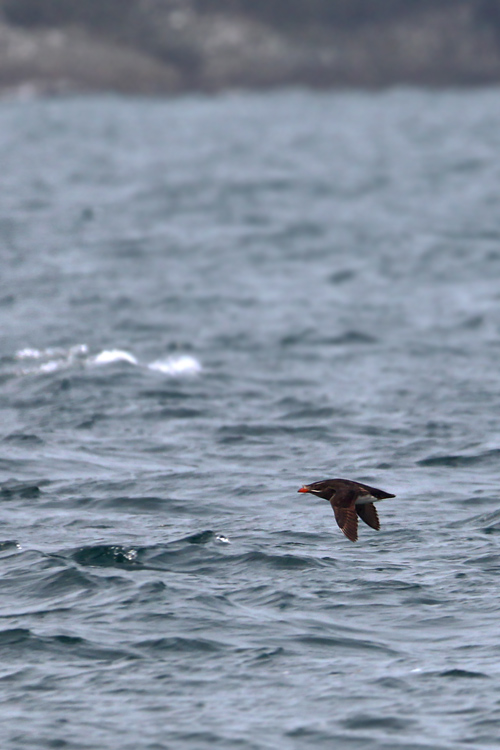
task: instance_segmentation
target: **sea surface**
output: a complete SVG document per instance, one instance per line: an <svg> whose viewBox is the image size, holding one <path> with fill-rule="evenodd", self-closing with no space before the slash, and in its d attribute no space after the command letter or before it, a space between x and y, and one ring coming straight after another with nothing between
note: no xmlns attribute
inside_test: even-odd
<svg viewBox="0 0 500 750"><path fill-rule="evenodd" d="M500 740L500 89L428 92L402 89L376 93L287 91L169 99L73 98L3 100L0 105L0 744L1 750L312 750L449 750L498 747ZM355 545L342 536L327 502L297 491L301 484L329 477L354 478L397 495L379 504L380 532L363 525Z"/></svg>

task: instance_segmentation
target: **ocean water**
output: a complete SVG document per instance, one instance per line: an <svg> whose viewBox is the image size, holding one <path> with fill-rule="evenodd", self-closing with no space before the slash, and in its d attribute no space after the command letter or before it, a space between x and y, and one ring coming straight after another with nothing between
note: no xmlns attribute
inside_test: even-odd
<svg viewBox="0 0 500 750"><path fill-rule="evenodd" d="M0 503L0 745L7 750L162 750L220 748L232 750L443 750L499 747L500 727L500 90L430 92L404 89L377 93L309 93L300 91L152 100L107 97L0 102ZM356 479L397 494L379 504L380 532L363 525L355 545L342 536L327 502L296 492L303 483L334 476Z"/></svg>

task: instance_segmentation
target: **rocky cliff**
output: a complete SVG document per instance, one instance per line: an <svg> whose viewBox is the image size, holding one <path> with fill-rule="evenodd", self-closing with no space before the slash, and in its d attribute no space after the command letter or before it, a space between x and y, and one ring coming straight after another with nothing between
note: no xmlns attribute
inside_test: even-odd
<svg viewBox="0 0 500 750"><path fill-rule="evenodd" d="M0 89L45 92L112 90L122 92L153 94L190 90L218 91L230 87L260 88L287 85L376 87L400 84L418 84L436 86L483 84L500 81L500 0L0 0Z"/></svg>

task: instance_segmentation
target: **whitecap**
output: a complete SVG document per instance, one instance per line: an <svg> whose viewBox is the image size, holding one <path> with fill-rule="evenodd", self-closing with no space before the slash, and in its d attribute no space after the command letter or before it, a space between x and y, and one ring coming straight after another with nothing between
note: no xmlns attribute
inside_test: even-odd
<svg viewBox="0 0 500 750"><path fill-rule="evenodd" d="M70 367L77 361L85 361L88 352L88 348L86 344L78 344L68 348L56 347L49 347L44 349L40 349L33 347L26 347L16 352L16 359L23 361L24 367L18 371L22 374L51 373L61 369L65 369Z"/></svg>
<svg viewBox="0 0 500 750"><path fill-rule="evenodd" d="M38 369L40 372L47 373L54 372L61 368L61 367L66 365L66 363L55 361L49 361L42 364Z"/></svg>
<svg viewBox="0 0 500 750"><path fill-rule="evenodd" d="M90 359L90 363L96 365L104 365L116 362L127 362L133 365L137 365L138 361L135 356L128 352L123 350L114 349L112 350L104 350Z"/></svg>
<svg viewBox="0 0 500 750"><path fill-rule="evenodd" d="M41 373L48 374L80 365L95 366L103 366L121 362L136 366L140 365L139 361L134 354L128 351L115 348L105 349L94 355L90 355L88 346L84 344L77 344L68 348L50 347L43 349L32 347L26 347L16 352L16 359L21 360L24 366L19 371L20 375ZM148 369L172 377L192 376L202 372L202 366L196 358L187 354L179 354L156 360L144 366Z"/></svg>
<svg viewBox="0 0 500 750"><path fill-rule="evenodd" d="M202 369L200 362L195 358L189 355L182 355L178 356L172 356L162 360L157 360L147 365L149 369L160 372L164 374L173 376L198 374Z"/></svg>
<svg viewBox="0 0 500 750"><path fill-rule="evenodd" d="M33 348L27 347L16 352L16 358L21 359L37 359L43 356L41 351L37 349Z"/></svg>
<svg viewBox="0 0 500 750"><path fill-rule="evenodd" d="M88 346L85 344L78 344L66 349L59 347L51 347L44 349L40 349L33 347L26 347L16 352L16 358L21 359L36 360L48 358L56 358L70 362L79 357L85 356L88 352Z"/></svg>

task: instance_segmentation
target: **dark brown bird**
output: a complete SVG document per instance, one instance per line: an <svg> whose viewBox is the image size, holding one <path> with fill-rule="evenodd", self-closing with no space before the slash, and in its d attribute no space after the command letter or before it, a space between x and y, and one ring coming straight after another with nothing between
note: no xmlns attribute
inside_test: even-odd
<svg viewBox="0 0 500 750"><path fill-rule="evenodd" d="M377 530L381 528L376 508L373 503L378 500L396 497L394 495L373 487L351 480L336 478L316 482L302 487L297 491L303 493L310 493L329 501L332 507L338 526L352 543L358 540L358 516L368 525Z"/></svg>

